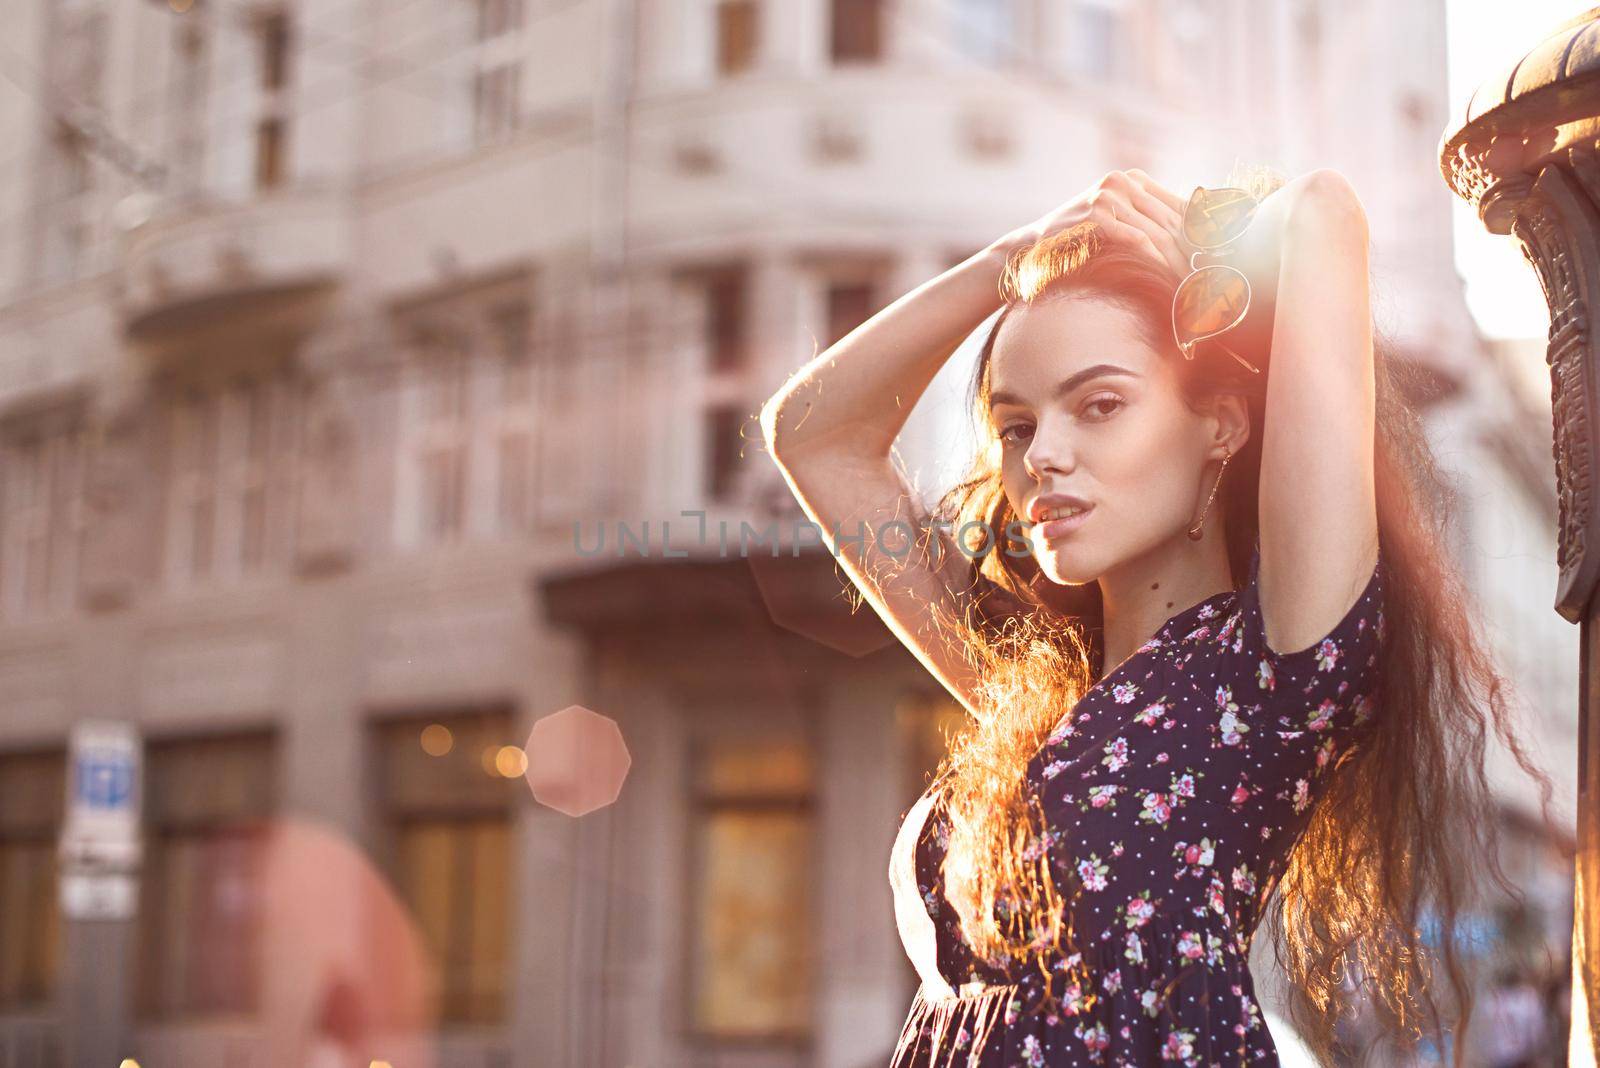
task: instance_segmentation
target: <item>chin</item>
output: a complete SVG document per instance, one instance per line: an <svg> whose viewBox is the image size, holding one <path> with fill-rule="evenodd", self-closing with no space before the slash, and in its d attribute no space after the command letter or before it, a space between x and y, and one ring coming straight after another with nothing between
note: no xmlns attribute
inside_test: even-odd
<svg viewBox="0 0 1600 1068"><path fill-rule="evenodd" d="M1078 547L1058 544L1044 548L1035 547L1034 558L1045 578L1055 584L1065 586L1080 586L1097 581L1103 570L1087 552Z"/></svg>

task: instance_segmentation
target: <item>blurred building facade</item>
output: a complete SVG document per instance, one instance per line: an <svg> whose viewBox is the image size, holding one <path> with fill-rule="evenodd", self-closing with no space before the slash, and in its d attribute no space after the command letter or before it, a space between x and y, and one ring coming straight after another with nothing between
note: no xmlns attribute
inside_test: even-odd
<svg viewBox="0 0 1600 1068"><path fill-rule="evenodd" d="M537 1065L861 1066L885 1062L914 991L887 892L888 847L956 711L864 608L852 615L825 556L737 552L742 522L762 533L799 517L761 448L754 412L793 369L894 298L1116 168L1142 167L1173 188L1219 183L1236 161L1342 169L1362 191L1372 223L1377 312L1469 485L1497 488L1473 513L1462 551L1497 620L1555 769L1575 702L1574 634L1527 594L1554 584L1545 412L1473 332L1450 259L1450 202L1430 156L1445 119L1443 3L1328 10L1311 2L1008 0L20 0L1 62L0 121L10 147L0 183L0 1068L66 1064L72 1035L108 1028L142 1064L263 1064L263 1029L324 1026L310 1010L276 1018L266 1003L251 827L295 817L331 827L370 857L406 905L438 964L439 1062L452 1068ZM137 915L121 922L63 917L56 888L69 729L86 718L132 722L144 737L144 853ZM576 703L617 720L634 761L617 803L576 819L541 806L495 756L545 715ZM926 482L962 438L964 414L930 394L902 439L909 477Z"/></svg>

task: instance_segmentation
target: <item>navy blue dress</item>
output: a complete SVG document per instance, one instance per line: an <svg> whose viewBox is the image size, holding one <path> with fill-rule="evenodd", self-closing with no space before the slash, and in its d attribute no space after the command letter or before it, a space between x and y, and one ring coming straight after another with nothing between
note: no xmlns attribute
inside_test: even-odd
<svg viewBox="0 0 1600 1068"><path fill-rule="evenodd" d="M1277 1052L1254 996L1247 953L1262 910L1315 806L1325 774L1376 712L1376 670L1383 629L1381 556L1361 595L1324 639L1302 650L1280 655L1266 643L1258 597L1259 546L1243 589L1216 594L1170 617L1154 636L1090 689L1030 762L1025 775L1045 814L1042 842L1072 921L1074 955L1056 963L1050 998L1038 966L976 957L962 940L956 910L944 899L940 869L949 829L935 784L906 815L889 869L902 941L922 980L894 1053L892 1068L956 1065L986 1068L1278 1064Z"/></svg>

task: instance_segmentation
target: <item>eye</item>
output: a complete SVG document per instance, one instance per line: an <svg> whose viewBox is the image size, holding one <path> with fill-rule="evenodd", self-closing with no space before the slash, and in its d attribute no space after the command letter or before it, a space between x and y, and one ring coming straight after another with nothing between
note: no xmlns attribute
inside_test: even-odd
<svg viewBox="0 0 1600 1068"><path fill-rule="evenodd" d="M1109 418L1126 403L1120 398L1113 394L1104 394L1085 403L1083 411L1095 411L1100 419ZM1110 405L1109 411L1105 406Z"/></svg>
<svg viewBox="0 0 1600 1068"><path fill-rule="evenodd" d="M1003 428L999 433L999 437L1002 442L1008 444L1014 444L1019 440L1012 436L1016 432L1025 430L1031 432L1031 424L1018 422L1010 424Z"/></svg>

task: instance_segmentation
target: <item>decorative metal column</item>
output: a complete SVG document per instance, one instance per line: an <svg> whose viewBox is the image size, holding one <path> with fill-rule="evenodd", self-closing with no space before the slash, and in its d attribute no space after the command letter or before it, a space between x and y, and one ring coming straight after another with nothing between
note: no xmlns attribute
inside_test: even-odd
<svg viewBox="0 0 1600 1068"><path fill-rule="evenodd" d="M1561 26L1502 75L1480 86L1440 144L1441 167L1452 190L1475 205L1489 232L1514 235L1538 275L1551 312L1547 357L1552 379L1554 454L1558 486L1560 578L1555 608L1562 616L1581 625L1577 853L1576 869L1571 1064L1593 1066L1600 1062L1600 625L1600 604L1594 596L1600 575L1600 341L1593 324L1600 305L1600 13L1599 6Z"/></svg>

